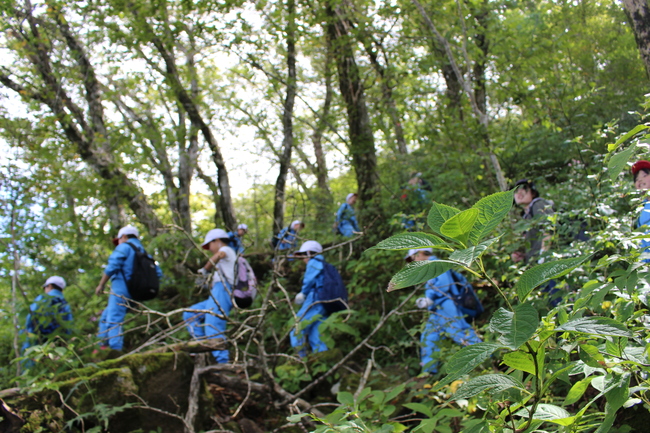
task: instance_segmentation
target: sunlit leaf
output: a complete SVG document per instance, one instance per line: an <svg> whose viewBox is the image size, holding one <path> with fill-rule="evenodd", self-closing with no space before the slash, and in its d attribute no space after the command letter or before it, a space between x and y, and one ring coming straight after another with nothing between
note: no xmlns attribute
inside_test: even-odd
<svg viewBox="0 0 650 433"><path fill-rule="evenodd" d="M445 205L434 202L429 212L427 221L429 226L431 230L438 234L442 235L440 229L443 224L449 219L461 211L450 206Z"/></svg>
<svg viewBox="0 0 650 433"><path fill-rule="evenodd" d="M540 403L537 407L532 417L534 419L548 421L558 423L557 421L570 418L571 414L563 408L550 404ZM516 412L515 415L523 417L529 417L531 408L527 407ZM569 425L575 421L572 419L558 424Z"/></svg>
<svg viewBox="0 0 650 433"><path fill-rule="evenodd" d="M483 198L476 203L473 207L479 210L477 219L470 233L469 238L470 242L475 245L482 239L489 235L503 219L508 213L512 207L513 201L514 191L506 191L493 194Z"/></svg>
<svg viewBox="0 0 650 433"><path fill-rule="evenodd" d="M503 355L502 360L503 364L514 369L526 372L532 374L536 374L535 363L532 355L528 353L521 351L517 351L515 352L507 353Z"/></svg>
<svg viewBox="0 0 650 433"><path fill-rule="evenodd" d="M563 405L570 405L575 403L583 396L589 385L594 378L594 376L590 376L575 383L568 392Z"/></svg>
<svg viewBox="0 0 650 433"><path fill-rule="evenodd" d="M469 234L473 227L479 213L478 209L474 208L470 208L455 215L448 219L440 228L441 234L445 236L456 240L466 246L469 236Z"/></svg>
<svg viewBox="0 0 650 433"><path fill-rule="evenodd" d="M616 154L611 157L608 163L608 171L610 180L615 180L624 169L627 168L627 163L634 154L635 148L636 150L636 145L633 143L626 149Z"/></svg>

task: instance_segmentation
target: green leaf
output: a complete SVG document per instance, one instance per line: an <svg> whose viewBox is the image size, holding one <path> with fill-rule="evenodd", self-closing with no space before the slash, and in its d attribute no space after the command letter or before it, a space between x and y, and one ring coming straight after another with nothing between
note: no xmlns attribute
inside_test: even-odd
<svg viewBox="0 0 650 433"><path fill-rule="evenodd" d="M527 297L534 289L547 281L565 275L590 258L592 254L587 255L574 258L559 260L538 265L528 270L522 274L519 280L515 285L515 290L519 298L520 302L524 302Z"/></svg>
<svg viewBox="0 0 650 433"><path fill-rule="evenodd" d="M434 261L415 261L409 264L402 270L393 276L388 286L388 291L396 290L425 282L440 275L458 265L457 263L444 260L436 260Z"/></svg>
<svg viewBox="0 0 650 433"><path fill-rule="evenodd" d="M575 403L583 396L589 385L594 378L594 376L590 376L575 383L568 392L563 405L570 405Z"/></svg>
<svg viewBox="0 0 650 433"><path fill-rule="evenodd" d="M392 400L404 391L405 387L405 383L404 385L403 383L398 385L393 389L386 395L385 400L386 402L390 402Z"/></svg>
<svg viewBox="0 0 650 433"><path fill-rule="evenodd" d="M475 246L472 246L466 249L462 250L457 250L452 253L449 257L450 260L453 260L461 263L465 266L469 267L477 258L481 256L483 252L499 239L498 237L483 242Z"/></svg>
<svg viewBox="0 0 650 433"><path fill-rule="evenodd" d="M567 332L575 332L594 335L603 336L631 337L633 336L629 329L623 324L613 319L605 317L585 317L570 321L557 328L556 331Z"/></svg>
<svg viewBox="0 0 650 433"><path fill-rule="evenodd" d="M613 410L619 410L629 398L629 389L630 375L628 374L621 375L617 374L613 374L612 376L607 378L606 386L609 390L605 394L606 399L608 404L612 406Z"/></svg>
<svg viewBox="0 0 650 433"><path fill-rule="evenodd" d="M442 235L441 230L442 225L449 219L461 211L450 206L445 205L434 202L429 212L428 217L428 224L432 231L438 234Z"/></svg>
<svg viewBox="0 0 650 433"><path fill-rule="evenodd" d="M640 132L645 130L650 129L650 125L640 124L620 137L618 138L616 142L612 144L608 144L608 152L612 152L616 150L620 145L628 140Z"/></svg>
<svg viewBox="0 0 650 433"><path fill-rule="evenodd" d="M514 190L496 193L483 198L476 203L473 207L479 210L478 216L469 236L469 240L475 245L482 239L491 233L509 212L513 204Z"/></svg>
<svg viewBox="0 0 650 433"><path fill-rule="evenodd" d="M430 407L422 403L418 403L417 402L413 403L407 403L403 405L405 407L414 411L415 412L417 412L421 413L430 418L433 416L432 412Z"/></svg>
<svg viewBox="0 0 650 433"><path fill-rule="evenodd" d="M431 419L426 419L421 421L421 423L412 431L415 433L419 432L428 433L432 433L436 427L437 425L438 420L434 418L429 418Z"/></svg>
<svg viewBox="0 0 650 433"><path fill-rule="evenodd" d="M447 376L435 387L438 389L445 385L454 381L463 376L471 371L487 359L491 357L492 354L502 346L492 343L481 342L464 348L454 354L445 365Z"/></svg>
<svg viewBox="0 0 650 433"><path fill-rule="evenodd" d="M337 400L340 404L345 405L352 407L354 406L354 397L351 393L347 392L339 392L337 395Z"/></svg>
<svg viewBox="0 0 650 433"><path fill-rule="evenodd" d="M469 234L473 227L476 220L477 220L479 212L477 208L470 208L455 215L448 219L440 228L441 235L457 240L463 245L467 245Z"/></svg>
<svg viewBox="0 0 650 433"><path fill-rule="evenodd" d="M563 419L570 418L571 414L564 409L555 405L540 403L537 407L535 412L531 418L541 420L555 422ZM528 417L531 408L527 407L522 409L515 413L515 415L524 417ZM567 425L568 424L560 423L563 425Z"/></svg>
<svg viewBox="0 0 650 433"><path fill-rule="evenodd" d="M468 382L462 384L452 398L455 400L460 399L467 399L479 394L484 391L490 390L494 393L498 393L511 388L516 388L524 390L525 386L518 380L513 377L503 374L486 374L472 379Z"/></svg>
<svg viewBox="0 0 650 433"><path fill-rule="evenodd" d="M507 353L503 355L502 362L509 367L532 374L536 374L534 361L532 355L526 352L520 351L515 352Z"/></svg>
<svg viewBox="0 0 650 433"><path fill-rule="evenodd" d="M627 167L627 163L634 154L636 148L636 144L632 143L628 148L621 152L617 154L612 156L608 163L608 169L610 180L615 180L623 170Z"/></svg>
<svg viewBox="0 0 650 433"><path fill-rule="evenodd" d="M534 334L539 324L539 320L537 311L531 304L521 304L515 307L514 312L510 312L502 308L496 311L491 319L489 327L491 331L501 334L498 341L512 350L516 350L530 339Z"/></svg>
<svg viewBox="0 0 650 433"><path fill-rule="evenodd" d="M301 422L303 417L310 417L310 414L306 413L300 413L302 414L297 414L289 416L286 418L289 422L293 423L297 423Z"/></svg>
<svg viewBox="0 0 650 433"><path fill-rule="evenodd" d="M419 232L409 232L393 236L378 243L376 246L369 248L369 250L375 249L388 250L403 250L417 248L447 246L446 242L437 236L431 234Z"/></svg>

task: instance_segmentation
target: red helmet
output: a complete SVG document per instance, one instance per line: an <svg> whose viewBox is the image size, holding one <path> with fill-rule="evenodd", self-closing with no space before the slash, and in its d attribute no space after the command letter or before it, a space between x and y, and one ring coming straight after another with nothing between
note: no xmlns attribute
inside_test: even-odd
<svg viewBox="0 0 650 433"><path fill-rule="evenodd" d="M637 176L636 175L639 171L643 169L650 170L650 161L644 160L640 160L638 161L632 165L631 169L633 176Z"/></svg>

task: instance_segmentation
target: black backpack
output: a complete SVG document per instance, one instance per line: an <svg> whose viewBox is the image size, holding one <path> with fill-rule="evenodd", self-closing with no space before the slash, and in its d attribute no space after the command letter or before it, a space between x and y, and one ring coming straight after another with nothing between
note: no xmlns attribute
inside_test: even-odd
<svg viewBox="0 0 650 433"><path fill-rule="evenodd" d="M472 286L463 275L451 269L450 272L455 286L452 290L452 299L456 305L463 314L468 322L470 322L484 312L484 308L481 303Z"/></svg>
<svg viewBox="0 0 650 433"><path fill-rule="evenodd" d="M348 309L347 301L348 299L348 294L342 279L337 269L332 265L324 261L323 264L323 284L317 295L317 300L322 302L328 314L331 314L343 310Z"/></svg>
<svg viewBox="0 0 650 433"><path fill-rule="evenodd" d="M154 259L143 249L141 251L131 243L126 243L134 250L133 267L130 279L126 280L126 284L131 298L136 301L145 301L153 299L158 295L159 289L159 280Z"/></svg>

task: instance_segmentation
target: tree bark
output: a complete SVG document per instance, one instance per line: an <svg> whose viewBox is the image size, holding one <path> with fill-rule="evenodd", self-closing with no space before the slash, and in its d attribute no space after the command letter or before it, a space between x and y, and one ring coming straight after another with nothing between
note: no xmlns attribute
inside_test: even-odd
<svg viewBox="0 0 650 433"><path fill-rule="evenodd" d="M349 135L349 150L356 175L360 205L360 219L363 220L364 208L375 196L377 192L377 170L376 151L373 133L367 109L362 78L354 54L354 50L350 33L351 25L345 3L336 5L329 0L325 5L327 20L326 29L331 41L334 57L337 64L340 91L346 106Z"/></svg>
<svg viewBox="0 0 650 433"><path fill-rule="evenodd" d="M647 0L622 0L623 5L630 22L640 54L645 66L647 75L650 79L650 8Z"/></svg>
<svg viewBox="0 0 650 433"><path fill-rule="evenodd" d="M296 23L295 25L296 13L295 0L287 0L287 20L286 31L287 53L287 67L286 96L284 101L282 122L283 128L283 136L282 153L280 157L280 167L275 187L275 195L273 217L273 226L272 231L274 236L277 235L284 225L285 195L287 175L291 165L291 158L294 141L293 132L293 114L296 92L296 58L295 37Z"/></svg>

